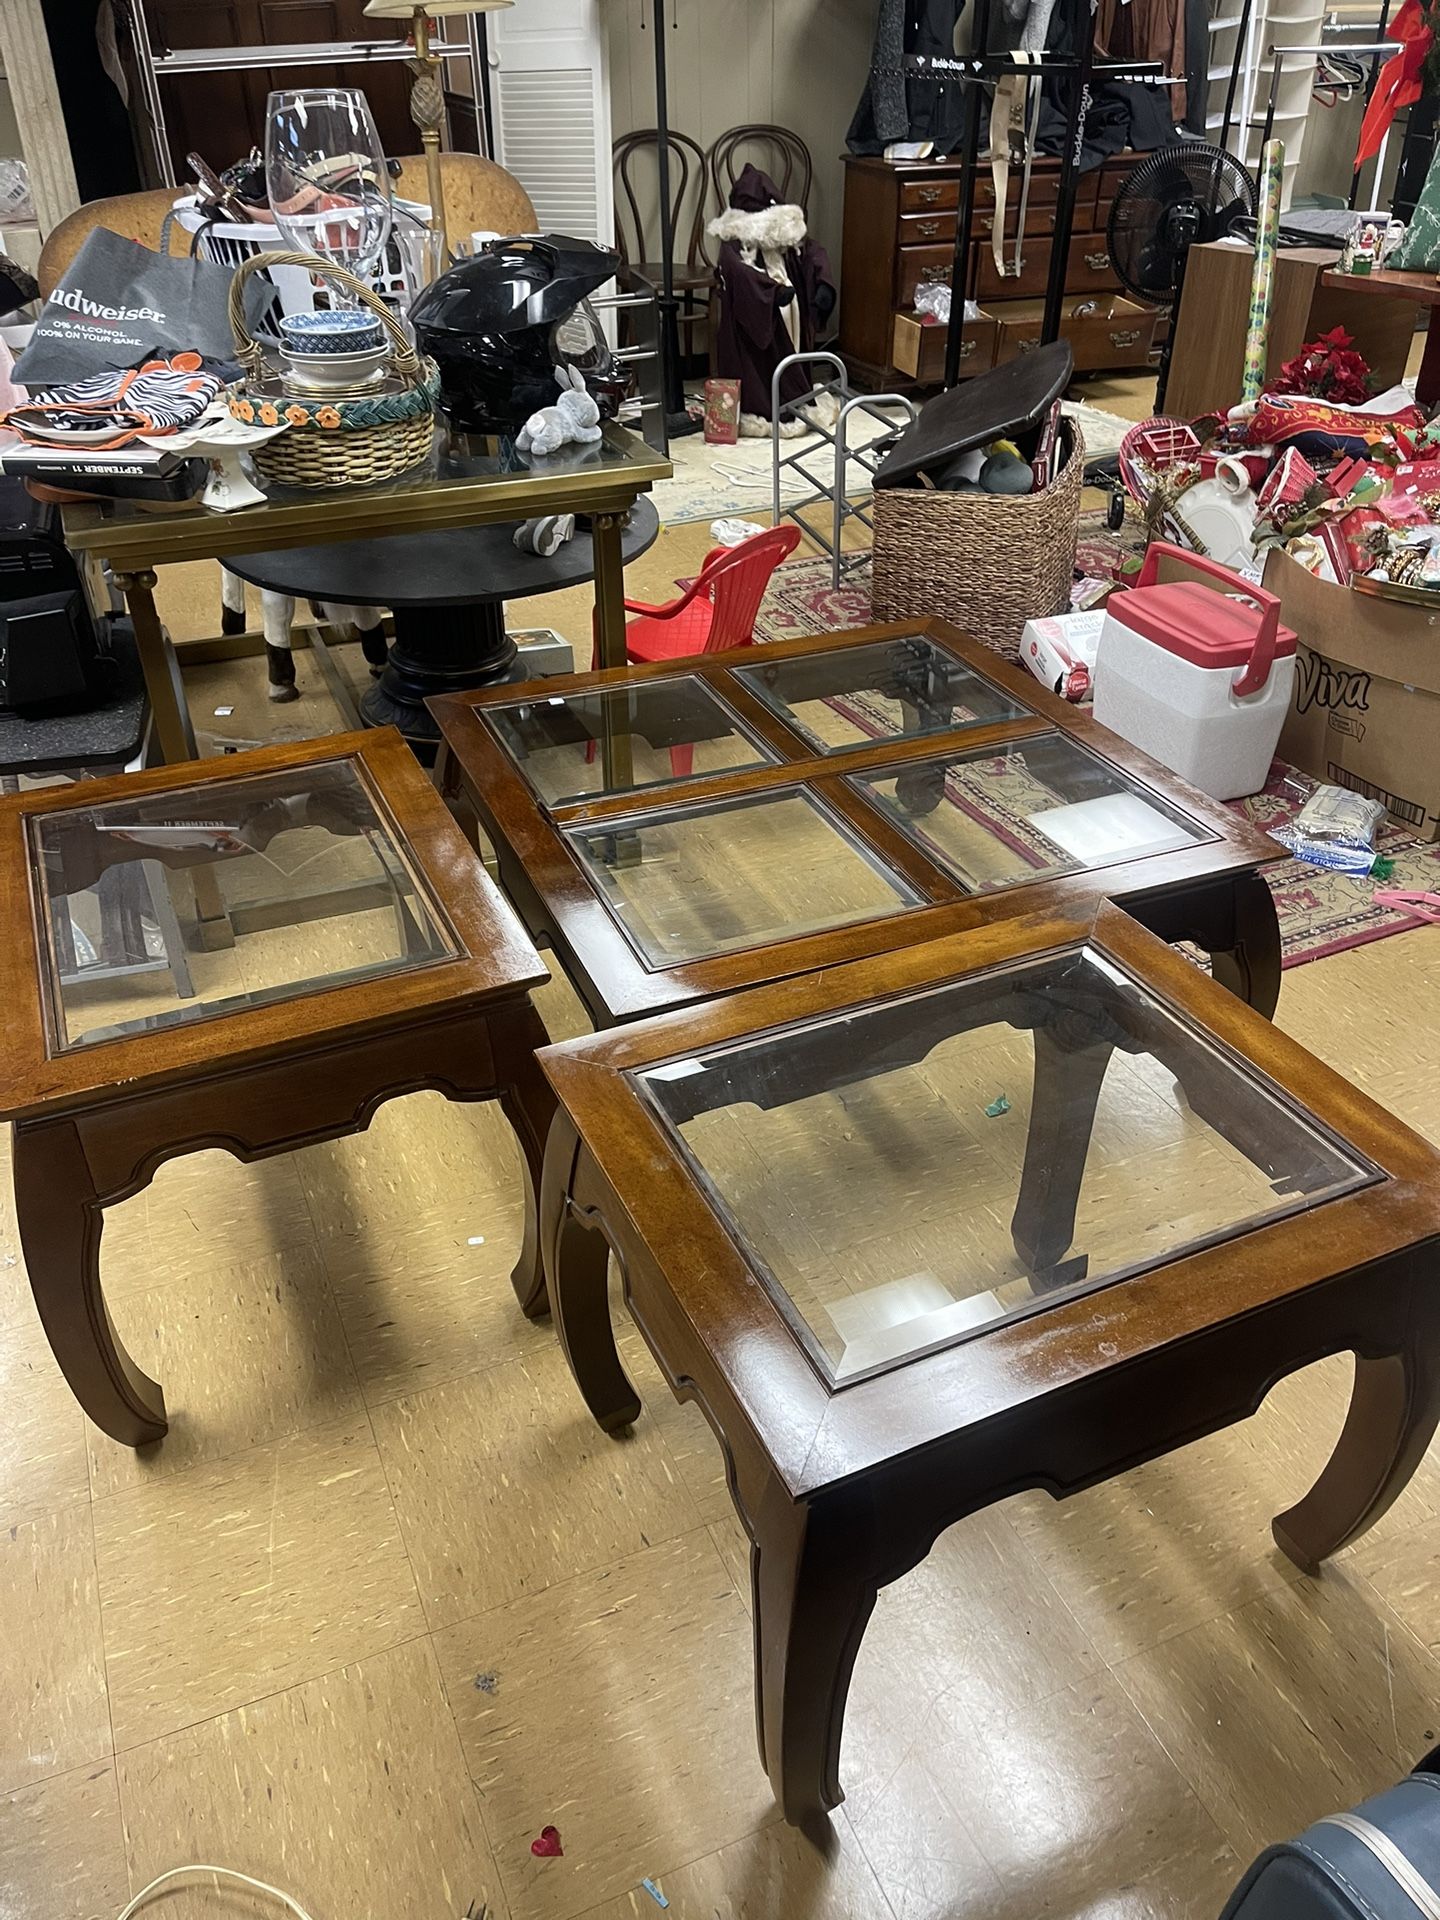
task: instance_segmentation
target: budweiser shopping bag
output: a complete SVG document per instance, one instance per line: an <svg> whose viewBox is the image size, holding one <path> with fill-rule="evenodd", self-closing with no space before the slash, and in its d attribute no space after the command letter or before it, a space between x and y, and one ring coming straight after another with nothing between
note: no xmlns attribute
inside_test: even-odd
<svg viewBox="0 0 1440 1920"><path fill-rule="evenodd" d="M32 338L15 369L15 378L32 391L185 351L197 352L211 370L227 372L235 366L235 347L227 313L231 269L207 261L159 253L109 230L97 228L87 237L79 253L43 307ZM271 289L254 279L247 290L247 306L252 322L270 297Z"/></svg>

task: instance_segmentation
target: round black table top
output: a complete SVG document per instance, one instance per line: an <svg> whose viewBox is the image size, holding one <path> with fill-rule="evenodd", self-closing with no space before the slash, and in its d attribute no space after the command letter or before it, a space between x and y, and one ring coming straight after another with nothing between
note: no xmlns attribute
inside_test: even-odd
<svg viewBox="0 0 1440 1920"><path fill-rule="evenodd" d="M364 606L452 606L503 601L552 592L591 580L594 572L592 538L580 530L550 558L518 550L513 543L514 524L499 524L225 556L225 567L249 583L290 597ZM654 545L660 527L656 508L646 496L635 500L622 534L623 557L626 565Z"/></svg>

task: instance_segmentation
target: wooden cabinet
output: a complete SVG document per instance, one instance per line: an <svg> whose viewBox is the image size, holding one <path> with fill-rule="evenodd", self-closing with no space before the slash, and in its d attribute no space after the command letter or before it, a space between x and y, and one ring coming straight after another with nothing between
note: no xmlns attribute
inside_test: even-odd
<svg viewBox="0 0 1440 1920"><path fill-rule="evenodd" d="M915 289L924 279L949 280L958 219L962 169L957 161L894 163L871 157L847 156L841 272L840 347L857 382L868 387L938 383L943 375L944 331L920 325L914 314ZM1059 161L1042 157L1034 163L1016 274L1019 179L1013 172L1004 218L1004 273L994 258L995 192L988 170L978 178L967 291L983 305L986 320L965 332L970 351L962 361L962 373L979 371L1039 336L1038 316L1050 269L1060 173ZM1120 290L1107 250L1106 226L1117 185L1136 161L1125 154L1080 177L1066 268L1065 333L1074 341L1077 369L1147 364L1156 323L1154 313L1119 300Z"/></svg>

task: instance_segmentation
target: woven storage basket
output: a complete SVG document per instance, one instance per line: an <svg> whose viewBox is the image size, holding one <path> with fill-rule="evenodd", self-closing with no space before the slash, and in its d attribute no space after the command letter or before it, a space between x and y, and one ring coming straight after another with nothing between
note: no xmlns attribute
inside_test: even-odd
<svg viewBox="0 0 1440 1920"><path fill-rule="evenodd" d="M1060 426L1068 444L1065 463L1052 486L1039 493L1014 496L904 488L877 489L873 497L873 608L879 622L940 615L991 647L1017 648L1026 620L1052 614L1068 606L1076 548L1084 462L1083 439L1072 421Z"/></svg>
<svg viewBox="0 0 1440 1920"><path fill-rule="evenodd" d="M258 380L265 364L262 348L248 331L244 310L244 286L252 275L273 267L301 267L347 290L375 314L390 340L393 368L404 383L402 391L350 398L315 395L281 401L269 394L258 400L241 392L232 396L231 411L244 419L264 418L270 408L294 423L254 450L251 457L266 480L303 489L361 486L396 478L427 459L432 446L439 377L434 362L420 359L402 328L380 297L345 269L314 256L292 251L261 252L242 263L231 280L229 316L241 362L251 380Z"/></svg>

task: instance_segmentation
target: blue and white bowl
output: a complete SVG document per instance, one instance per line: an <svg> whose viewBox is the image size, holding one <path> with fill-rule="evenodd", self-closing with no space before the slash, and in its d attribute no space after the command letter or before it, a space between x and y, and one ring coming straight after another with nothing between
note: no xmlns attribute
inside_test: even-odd
<svg viewBox="0 0 1440 1920"><path fill-rule="evenodd" d="M285 348L308 357L329 354L350 354L372 350L384 345L384 335L381 323L375 315L364 309L306 312L281 317L279 325Z"/></svg>

